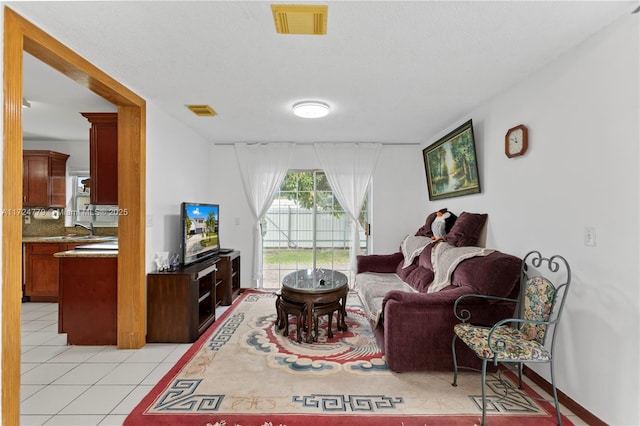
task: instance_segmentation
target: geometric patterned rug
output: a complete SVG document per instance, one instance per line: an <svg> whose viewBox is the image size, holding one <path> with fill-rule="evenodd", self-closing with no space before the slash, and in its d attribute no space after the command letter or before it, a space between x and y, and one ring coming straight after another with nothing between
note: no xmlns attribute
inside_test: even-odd
<svg viewBox="0 0 640 426"><path fill-rule="evenodd" d="M350 292L347 301L347 331L340 332L334 329L333 338L327 338L326 315L320 320L317 343L295 342L296 320L291 316L288 337L276 328L275 297L270 292L246 291L193 345L181 359L127 417L124 425L206 425L211 426L284 425L374 425L477 424L481 417L480 375L476 373L460 373L457 387L451 386L452 373L416 372L394 373L388 369L357 295ZM536 400L539 396L525 384L525 390L519 390L508 377L488 379L488 423L495 425L536 425L555 424L555 411L550 403ZM563 415L564 424L572 425ZM508 397L500 397L508 389Z"/></svg>

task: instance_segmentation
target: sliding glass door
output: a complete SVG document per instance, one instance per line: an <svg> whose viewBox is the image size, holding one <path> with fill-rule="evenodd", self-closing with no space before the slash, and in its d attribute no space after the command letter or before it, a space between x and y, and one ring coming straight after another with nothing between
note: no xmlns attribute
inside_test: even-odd
<svg viewBox="0 0 640 426"><path fill-rule="evenodd" d="M283 277L289 273L299 269L318 268L338 270L346 274L351 282L349 259L350 230L351 222L335 198L324 173L318 170L289 171L275 199L262 222L263 244L263 288L276 289L280 287ZM365 253L367 240L361 228L360 233L360 251ZM366 199L360 214L361 225L367 221Z"/></svg>

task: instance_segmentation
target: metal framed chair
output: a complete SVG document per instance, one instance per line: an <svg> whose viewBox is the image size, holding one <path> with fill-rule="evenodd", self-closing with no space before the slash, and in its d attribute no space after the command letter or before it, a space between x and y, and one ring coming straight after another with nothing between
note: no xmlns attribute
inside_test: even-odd
<svg viewBox="0 0 640 426"><path fill-rule="evenodd" d="M549 363L552 390L558 425L562 424L554 373L554 352L557 330L571 281L571 271L568 263L562 256L556 255L545 259L538 251L531 251L523 259L521 268L520 291L515 317L502 320L493 325L473 325L472 320L471 305L466 304L468 298L477 297L492 300L512 300L481 295L463 295L454 303L454 314L462 322L454 326L454 336L452 344L454 371L453 386L457 386L458 369L467 367L458 367L456 357L456 341L460 340L482 360L481 378L482 382L482 425L486 425L486 386L487 366L490 361L496 367L500 364L511 365L510 370L515 370L519 381L518 386L522 390L522 370L525 363Z"/></svg>

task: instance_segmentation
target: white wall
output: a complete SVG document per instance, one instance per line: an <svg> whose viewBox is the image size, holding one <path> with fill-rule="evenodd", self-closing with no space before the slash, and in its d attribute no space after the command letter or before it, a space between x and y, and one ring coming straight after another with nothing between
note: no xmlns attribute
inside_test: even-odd
<svg viewBox="0 0 640 426"><path fill-rule="evenodd" d="M399 251L400 244L405 235L415 233L424 223L426 217L429 203L424 164L422 158L422 149L419 145L411 146L398 146L384 145L375 170L371 191L371 235L369 253L385 254Z"/></svg>
<svg viewBox="0 0 640 426"><path fill-rule="evenodd" d="M638 379L639 323L639 180L639 42L638 15L629 15L590 39L532 77L469 114L468 118L473 118L479 153L483 192L479 195L443 200L433 204L430 211L446 206L457 213L464 210L490 213L487 245L521 256L531 249L540 249L543 253L564 255L572 266L573 282L559 334L561 343L557 349L556 376L559 388L571 398L608 424L623 425L640 424L637 402L640 398ZM522 123L529 128L529 150L524 157L509 159L504 155L504 135L509 128ZM583 244L584 230L587 226L596 228L597 245L589 248ZM548 368L534 368L549 380Z"/></svg>
<svg viewBox="0 0 640 426"><path fill-rule="evenodd" d="M146 204L147 223L146 232L146 258L147 272L156 269L153 259L156 253L163 251L178 253L180 240L180 205L182 201L209 203L215 202L210 193L211 183L211 171L215 166L209 161L210 143L181 123L170 117L152 103L147 103L146 162Z"/></svg>
<svg viewBox="0 0 640 426"><path fill-rule="evenodd" d="M219 235L222 248L233 248L241 252L241 268L240 273L241 287L246 288L255 287L251 281L253 254L253 233L254 219L245 195L235 153L234 145L214 145L211 149L211 185L209 189L209 195L214 202L220 204Z"/></svg>

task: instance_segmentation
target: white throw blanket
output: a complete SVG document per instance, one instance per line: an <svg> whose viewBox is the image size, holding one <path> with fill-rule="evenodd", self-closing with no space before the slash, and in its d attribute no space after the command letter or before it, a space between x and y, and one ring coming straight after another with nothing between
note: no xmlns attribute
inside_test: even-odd
<svg viewBox="0 0 640 426"><path fill-rule="evenodd" d="M434 274L434 279L432 283L428 288L427 293L433 293L441 290L451 284L451 277L458 264L464 260L478 256L485 256L490 254L496 250L478 247L456 247L444 242L440 242L432 249L431 258Z"/></svg>
<svg viewBox="0 0 640 426"><path fill-rule="evenodd" d="M401 242L401 251L403 255L404 259L403 268L406 268L412 264L415 258L419 256L425 248L428 245L434 241L432 239L424 236L419 236L409 235Z"/></svg>
<svg viewBox="0 0 640 426"><path fill-rule="evenodd" d="M382 314L382 306L384 298L389 291L396 290L415 293L418 292L406 283L395 273L382 273L364 272L356 275L355 284L355 288L362 302L364 310L368 318L372 321L375 330Z"/></svg>

